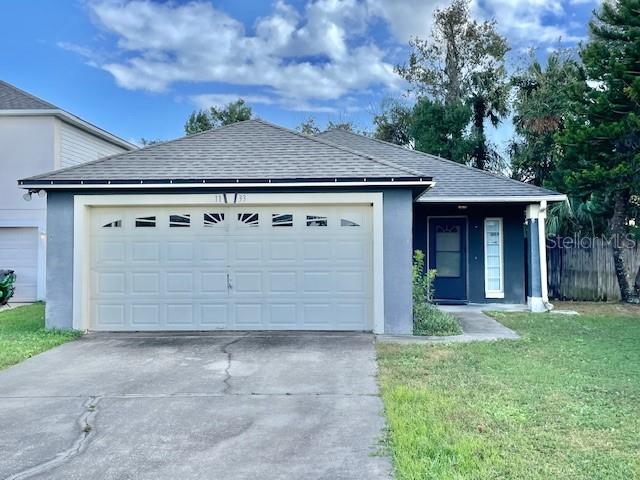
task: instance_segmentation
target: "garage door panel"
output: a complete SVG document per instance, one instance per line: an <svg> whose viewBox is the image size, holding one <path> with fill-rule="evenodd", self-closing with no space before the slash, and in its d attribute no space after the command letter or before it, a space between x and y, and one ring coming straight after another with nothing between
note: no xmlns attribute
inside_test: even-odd
<svg viewBox="0 0 640 480"><path fill-rule="evenodd" d="M130 309L131 315L131 325L139 327L161 327L162 323L161 319L162 307L161 305L149 303L150 304L133 304Z"/></svg>
<svg viewBox="0 0 640 480"><path fill-rule="evenodd" d="M146 262L155 263L160 260L160 245L156 242L138 242L134 241L131 246L131 256L130 260L134 262Z"/></svg>
<svg viewBox="0 0 640 480"><path fill-rule="evenodd" d="M190 207L178 208L154 207L96 208L99 217L92 217L91 246L91 276L92 328L106 330L292 329L327 330L366 330L371 328L372 270L370 207L263 206L259 207ZM153 226L137 227L137 221L153 218ZM188 214L188 226L170 227L179 220L185 222ZM103 221L120 222L105 228Z"/></svg>
<svg viewBox="0 0 640 480"><path fill-rule="evenodd" d="M228 328L228 305L224 303L217 304L213 303L205 303L200 306L200 316L201 320L200 324L203 329L212 328Z"/></svg>
<svg viewBox="0 0 640 480"><path fill-rule="evenodd" d="M201 277L200 291L206 294L211 294L215 293L227 295L227 273L222 271L218 272L205 271L200 273Z"/></svg>

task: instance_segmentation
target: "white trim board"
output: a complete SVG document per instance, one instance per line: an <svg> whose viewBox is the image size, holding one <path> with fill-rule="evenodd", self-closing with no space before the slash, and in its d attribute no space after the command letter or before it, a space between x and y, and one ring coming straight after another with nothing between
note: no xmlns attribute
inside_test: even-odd
<svg viewBox="0 0 640 480"><path fill-rule="evenodd" d="M73 260L73 329L88 330L90 317L89 286L90 276L89 267L90 263L89 220L92 207L104 206L175 205L235 205L222 194L158 194L154 195L74 195L74 237ZM384 333L384 254L383 195L380 191L369 193L297 193L287 194L278 193L268 194L256 193L244 194L244 201L234 203L243 205L284 204L294 204L298 205L309 204L349 204L372 205L373 212L373 333Z"/></svg>

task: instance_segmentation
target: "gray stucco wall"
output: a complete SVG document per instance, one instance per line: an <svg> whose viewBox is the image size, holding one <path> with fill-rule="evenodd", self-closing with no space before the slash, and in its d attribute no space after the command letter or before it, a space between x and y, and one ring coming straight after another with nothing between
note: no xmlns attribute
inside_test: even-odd
<svg viewBox="0 0 640 480"><path fill-rule="evenodd" d="M463 216L467 218L468 241L468 277L467 286L468 301L472 303L509 303L522 304L526 302L525 291L525 214L525 204L468 204L466 210L459 210L457 204L416 204L414 211L414 249L419 249L426 252L427 246L427 217L432 216ZM503 217L505 293L504 299L485 298L484 263L484 220L488 217Z"/></svg>
<svg viewBox="0 0 640 480"><path fill-rule="evenodd" d="M383 193L384 207L384 267L385 315L385 333L404 334L411 334L413 325L412 316L412 281L411 276L413 243L412 239L413 217L413 203L412 192L407 190L388 190Z"/></svg>
<svg viewBox="0 0 640 480"><path fill-rule="evenodd" d="M411 282L412 247L412 194L411 190L395 189L383 190L384 236L384 271L385 331L389 333L412 333L412 305ZM47 328L72 328L73 282L73 237L74 233L73 204L73 192L49 191L47 201L48 211L47 288L46 322ZM106 193L103 191L91 191L83 190L82 195ZM172 193L195 193L192 191L186 190ZM141 193L138 191L120 192L116 193ZM204 192L200 190L198 193L213 193L210 191Z"/></svg>
<svg viewBox="0 0 640 480"><path fill-rule="evenodd" d="M47 299L46 304L46 328L71 329L73 324L73 268L74 204L73 195L69 193L49 192L47 196L47 245L46 278Z"/></svg>

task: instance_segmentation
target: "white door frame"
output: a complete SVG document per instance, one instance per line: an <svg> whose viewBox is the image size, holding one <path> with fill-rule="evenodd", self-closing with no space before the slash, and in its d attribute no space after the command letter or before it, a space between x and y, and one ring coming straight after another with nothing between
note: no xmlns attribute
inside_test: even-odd
<svg viewBox="0 0 640 480"><path fill-rule="evenodd" d="M369 205L373 207L372 217L373 221L373 333L384 333L383 211L383 192L351 193L246 193L231 192L216 194L160 194L128 195L124 194L110 195L74 195L74 242L73 265L73 329L86 330L90 327L89 301L90 263L90 218L91 207L108 206L160 206L185 205L189 206L210 205L242 205L289 204L295 205L318 204L332 205L337 204Z"/></svg>

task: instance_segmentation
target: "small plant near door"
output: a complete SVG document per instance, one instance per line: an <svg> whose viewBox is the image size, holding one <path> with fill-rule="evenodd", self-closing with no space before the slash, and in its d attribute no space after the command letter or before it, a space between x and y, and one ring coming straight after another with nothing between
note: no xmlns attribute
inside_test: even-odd
<svg viewBox="0 0 640 480"><path fill-rule="evenodd" d="M456 319L450 314L439 310L433 302L434 295L433 290L433 283L437 274L436 270L425 270L425 255L420 249L414 252L412 273L413 281L413 318L414 322L413 331L414 335L437 336L457 335L462 333L459 325Z"/></svg>
<svg viewBox="0 0 640 480"><path fill-rule="evenodd" d="M11 297L13 296L15 290L14 286L16 278L16 276L13 270L0 270L0 306L6 305Z"/></svg>

